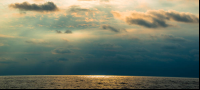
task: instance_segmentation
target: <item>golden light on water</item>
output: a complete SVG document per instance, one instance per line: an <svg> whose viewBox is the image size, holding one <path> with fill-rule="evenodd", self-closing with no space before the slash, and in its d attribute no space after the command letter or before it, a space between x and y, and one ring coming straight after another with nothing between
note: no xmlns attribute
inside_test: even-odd
<svg viewBox="0 0 200 90"><path fill-rule="evenodd" d="M82 76L80 77L92 78L110 78L115 76L111 76L101 75L90 75L88 76Z"/></svg>

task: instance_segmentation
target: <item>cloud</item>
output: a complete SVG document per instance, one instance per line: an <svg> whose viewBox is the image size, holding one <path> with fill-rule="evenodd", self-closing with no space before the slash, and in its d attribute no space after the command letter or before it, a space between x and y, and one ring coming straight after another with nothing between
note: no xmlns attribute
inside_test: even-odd
<svg viewBox="0 0 200 90"><path fill-rule="evenodd" d="M187 40L181 37L176 37L172 35L168 34L163 34L160 36L166 40L178 42L183 42L187 41Z"/></svg>
<svg viewBox="0 0 200 90"><path fill-rule="evenodd" d="M168 41L179 42L184 42L188 41L188 40L182 37L177 37L171 34L163 34L159 35L150 35L149 37L153 39L160 39L161 38Z"/></svg>
<svg viewBox="0 0 200 90"><path fill-rule="evenodd" d="M67 42L69 42L71 41L66 38L63 38L61 39Z"/></svg>
<svg viewBox="0 0 200 90"><path fill-rule="evenodd" d="M183 22L192 23L199 23L199 18L195 15L188 13L180 13L176 11L168 11L170 12L166 12L166 15L171 19L175 21Z"/></svg>
<svg viewBox="0 0 200 90"><path fill-rule="evenodd" d="M14 36L12 36L0 34L0 38L14 38Z"/></svg>
<svg viewBox="0 0 200 90"><path fill-rule="evenodd" d="M63 62L64 61L68 61L68 59L66 58L60 58L57 60Z"/></svg>
<svg viewBox="0 0 200 90"><path fill-rule="evenodd" d="M21 10L30 11L46 12L54 11L58 11L58 7L52 2L47 2L43 4L38 5L36 4L30 4L27 2L22 2L24 3L20 3L10 4L9 7L10 7Z"/></svg>
<svg viewBox="0 0 200 90"><path fill-rule="evenodd" d="M194 58L195 61L199 61L199 49L194 49L190 51L190 54L192 54Z"/></svg>
<svg viewBox="0 0 200 90"><path fill-rule="evenodd" d="M32 0L35 2L44 2L46 0Z"/></svg>
<svg viewBox="0 0 200 90"><path fill-rule="evenodd" d="M80 1L97 1L95 0L77 0Z"/></svg>
<svg viewBox="0 0 200 90"><path fill-rule="evenodd" d="M0 58L0 64L8 64L17 63L17 62L7 58Z"/></svg>
<svg viewBox="0 0 200 90"><path fill-rule="evenodd" d="M148 16L149 15L153 15L151 16L161 19L172 20L180 22L193 23L199 23L199 18L195 15L190 13L184 12L178 12L174 10L165 11L163 10L151 10L147 11Z"/></svg>
<svg viewBox="0 0 200 90"><path fill-rule="evenodd" d="M72 31L71 30L67 30L63 33L70 34L72 34ZM56 30L56 33L61 34L62 32L63 31Z"/></svg>
<svg viewBox="0 0 200 90"><path fill-rule="evenodd" d="M120 46L112 44L107 43L103 43L101 44L97 44L97 46L101 48L108 49L119 48Z"/></svg>
<svg viewBox="0 0 200 90"><path fill-rule="evenodd" d="M129 55L119 54L115 54L112 56L104 56L103 55L102 60L117 61L130 61L135 59Z"/></svg>
<svg viewBox="0 0 200 90"><path fill-rule="evenodd" d="M29 40L25 41L26 43L35 44L46 44L50 43L46 41L41 39L31 39L33 40Z"/></svg>
<svg viewBox="0 0 200 90"><path fill-rule="evenodd" d="M70 30L66 30L65 33L70 34L73 32Z"/></svg>
<svg viewBox="0 0 200 90"><path fill-rule="evenodd" d="M194 55L199 54L199 50L195 49L194 49L189 52L192 54L196 54Z"/></svg>
<svg viewBox="0 0 200 90"><path fill-rule="evenodd" d="M15 63L17 62L9 61L0 61L0 64L10 64Z"/></svg>
<svg viewBox="0 0 200 90"><path fill-rule="evenodd" d="M52 52L52 54L68 54L73 52L67 49L61 48L56 48L58 49L54 49Z"/></svg>
<svg viewBox="0 0 200 90"><path fill-rule="evenodd" d="M120 32L120 30L115 28L108 25L102 25L102 29L107 30L108 29L114 32Z"/></svg>
<svg viewBox="0 0 200 90"><path fill-rule="evenodd" d="M190 60L192 58L188 55L184 55L172 53L166 52L161 52L156 54L159 56L163 56L172 57L170 58L174 57L178 57L184 59Z"/></svg>
<svg viewBox="0 0 200 90"><path fill-rule="evenodd" d="M100 0L100 2L110 2L110 0Z"/></svg>
<svg viewBox="0 0 200 90"><path fill-rule="evenodd" d="M0 46L4 46L4 44L2 43L0 43Z"/></svg>
<svg viewBox="0 0 200 90"><path fill-rule="evenodd" d="M173 61L173 59L167 58L160 58L154 57L146 56L148 59L156 61L166 62Z"/></svg>
<svg viewBox="0 0 200 90"><path fill-rule="evenodd" d="M135 36L133 36L129 38L129 40L138 41L140 41L140 38Z"/></svg>
<svg viewBox="0 0 200 90"><path fill-rule="evenodd" d="M62 33L62 31L56 30L56 33Z"/></svg>
<svg viewBox="0 0 200 90"><path fill-rule="evenodd" d="M184 47L178 44L168 44L161 47L163 49L172 50L177 49L182 47Z"/></svg>
<svg viewBox="0 0 200 90"><path fill-rule="evenodd" d="M25 62L26 61L30 60L28 58L24 58Z"/></svg>
<svg viewBox="0 0 200 90"><path fill-rule="evenodd" d="M135 19L128 17L130 18L125 19L128 20L126 22L130 25L134 24L142 26L149 28L153 28L164 27L168 27L172 25L165 24L167 23L165 21L154 18L152 18L152 22L146 21L148 20L140 19Z"/></svg>
<svg viewBox="0 0 200 90"><path fill-rule="evenodd" d="M114 58L121 60L132 60L134 58L130 57L132 56L126 55L117 54Z"/></svg>
<svg viewBox="0 0 200 90"><path fill-rule="evenodd" d="M195 61L199 61L199 54L195 54L197 55L194 55L195 59Z"/></svg>
<svg viewBox="0 0 200 90"><path fill-rule="evenodd" d="M72 5L74 6L70 6L68 10L68 12L95 12L97 10L92 10L85 8L81 8L81 7L77 5Z"/></svg>
<svg viewBox="0 0 200 90"><path fill-rule="evenodd" d="M109 30L113 32L117 32L116 33L123 31L126 31L126 29L118 29L109 25L102 25L101 28L105 30Z"/></svg>
<svg viewBox="0 0 200 90"><path fill-rule="evenodd" d="M140 53L146 52L148 52L150 51L144 48L138 48L134 51Z"/></svg>
<svg viewBox="0 0 200 90"><path fill-rule="evenodd" d="M114 15L114 17L124 21L128 24L131 25L137 25L142 26L148 28L164 28L172 26L173 25L168 24L167 21L173 21L189 23L199 23L199 19L198 16L194 15L194 14L182 12L178 12L173 10L168 11L160 10L148 10L148 11L144 13L142 12L133 11L127 12L122 12L114 11L110 12Z"/></svg>
<svg viewBox="0 0 200 90"><path fill-rule="evenodd" d="M111 0L98 0L101 2L109 2ZM99 1L97 0L77 0L80 1Z"/></svg>
<svg viewBox="0 0 200 90"><path fill-rule="evenodd" d="M157 17L153 17L150 15L145 13L137 12L136 11L123 13L114 11L112 11L112 13L114 16L115 17L124 21L128 24L131 25L137 25L149 28L156 28L163 27L163 28L171 26L172 25L167 24L164 20L156 18ZM127 16L122 16L124 15L129 15Z"/></svg>

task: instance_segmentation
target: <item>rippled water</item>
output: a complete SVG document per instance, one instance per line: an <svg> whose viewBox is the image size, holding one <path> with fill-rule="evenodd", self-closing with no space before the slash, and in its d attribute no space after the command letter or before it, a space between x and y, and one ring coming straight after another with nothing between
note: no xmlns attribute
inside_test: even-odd
<svg viewBox="0 0 200 90"><path fill-rule="evenodd" d="M199 89L199 78L179 78L161 77L148 77L128 76L0 76L0 89Z"/></svg>

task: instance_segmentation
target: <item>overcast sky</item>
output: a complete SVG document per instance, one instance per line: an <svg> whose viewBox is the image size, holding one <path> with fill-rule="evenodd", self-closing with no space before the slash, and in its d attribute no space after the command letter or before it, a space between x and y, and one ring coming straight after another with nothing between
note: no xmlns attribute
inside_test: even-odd
<svg viewBox="0 0 200 90"><path fill-rule="evenodd" d="M0 0L0 75L120 75L143 76L159 76L182 77L199 77L199 0Z"/></svg>

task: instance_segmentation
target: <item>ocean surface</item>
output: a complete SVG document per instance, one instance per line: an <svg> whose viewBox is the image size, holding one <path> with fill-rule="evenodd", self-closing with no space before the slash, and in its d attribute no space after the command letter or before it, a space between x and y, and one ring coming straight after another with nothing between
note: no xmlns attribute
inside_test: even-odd
<svg viewBox="0 0 200 90"><path fill-rule="evenodd" d="M42 76L0 76L0 89L199 89L199 78L185 78L165 77L153 77L135 76L107 76L79 75L75 76L75 75L68 76L70 75L61 75L63 76L55 75L46 75Z"/></svg>

